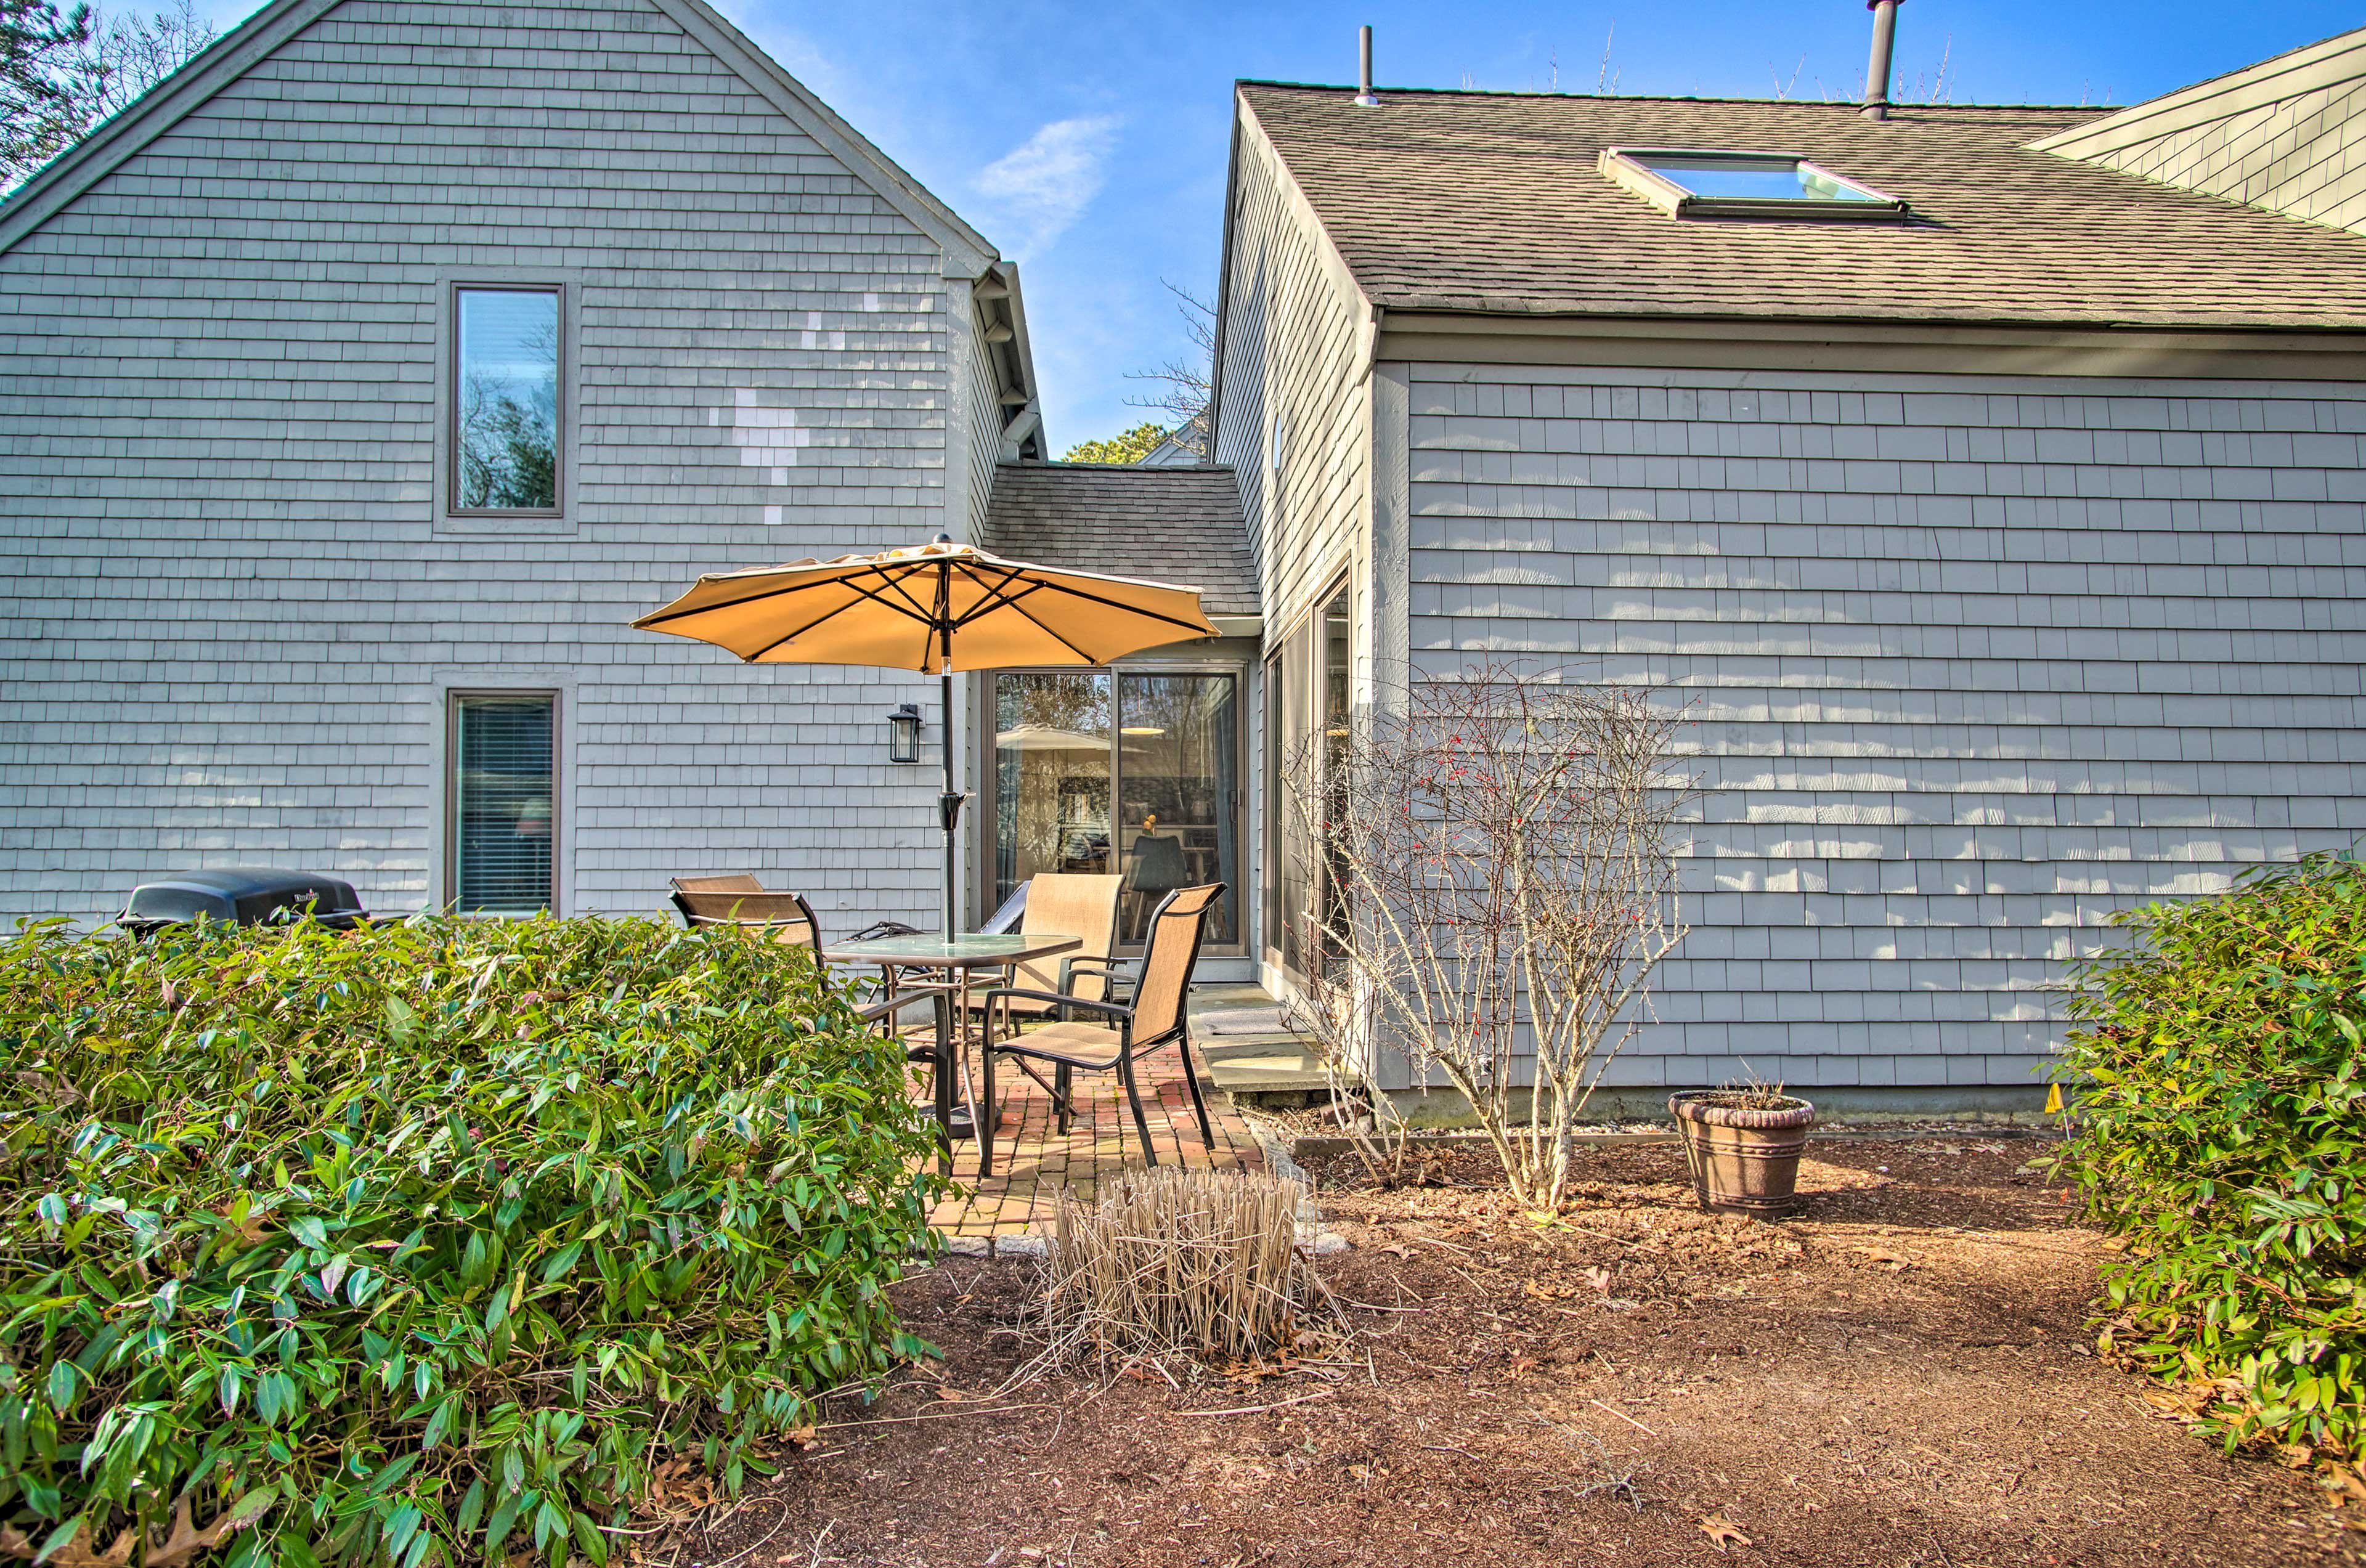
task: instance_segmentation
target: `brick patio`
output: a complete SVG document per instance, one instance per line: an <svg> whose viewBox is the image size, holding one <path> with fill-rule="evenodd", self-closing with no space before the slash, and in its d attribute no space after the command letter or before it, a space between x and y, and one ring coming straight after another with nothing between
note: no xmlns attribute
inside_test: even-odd
<svg viewBox="0 0 2366 1568"><path fill-rule="evenodd" d="M976 1145L966 1142L954 1145L953 1176L963 1190L938 1203L930 1223L950 1236L1010 1235L1039 1226L1048 1231L1063 1190L1088 1197L1098 1180L1110 1172L1142 1164L1139 1144L1120 1087L1112 1074L1077 1075L1076 1116L1069 1134L1055 1133L1049 1095L1007 1063L997 1066L997 1088L1004 1099L996 1139L994 1176L978 1180ZM1139 1066L1144 1111L1159 1162L1231 1169L1263 1168L1264 1157L1255 1137L1233 1109L1230 1098L1201 1081L1217 1142L1212 1151L1203 1145L1177 1052L1165 1048Z"/></svg>

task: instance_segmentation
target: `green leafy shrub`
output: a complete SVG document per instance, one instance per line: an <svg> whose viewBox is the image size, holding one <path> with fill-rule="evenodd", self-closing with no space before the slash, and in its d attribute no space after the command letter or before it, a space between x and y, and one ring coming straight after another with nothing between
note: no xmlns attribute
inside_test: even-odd
<svg viewBox="0 0 2366 1568"><path fill-rule="evenodd" d="M31 927L0 945L0 1558L46 1550L57 1564L104 1562L138 1542L152 1568L215 1548L226 1566L501 1562L503 1549L606 1562L614 1528L659 1461L687 1458L735 1489L763 1462L758 1439L806 1426L816 1389L871 1375L924 1347L898 1331L884 1290L926 1237L928 1134L905 1089L902 1052L873 1036L804 953L728 931L689 932L638 920L543 919L517 923L415 919L348 932L217 930L144 942Z"/></svg>
<svg viewBox="0 0 2366 1568"><path fill-rule="evenodd" d="M2142 941L2082 966L2079 1017L2058 1074L2079 1089L2076 1123L2059 1168L2083 1189L2092 1213L2127 1244L2104 1277L2110 1310L2100 1345L2193 1389L2202 1426L2233 1446L2254 1440L2301 1446L2326 1459L2354 1459L2360 1449L2366 1323L2366 1085L2360 1072L2366 1015L2366 868L2347 856L2320 855L2249 875L2225 896L2138 908L2119 918Z"/></svg>

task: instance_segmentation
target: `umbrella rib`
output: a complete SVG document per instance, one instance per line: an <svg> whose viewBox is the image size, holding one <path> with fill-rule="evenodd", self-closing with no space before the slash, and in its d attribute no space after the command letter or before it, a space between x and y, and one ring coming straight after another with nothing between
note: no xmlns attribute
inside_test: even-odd
<svg viewBox="0 0 2366 1568"><path fill-rule="evenodd" d="M888 583L911 607L896 604L879 590L850 578L839 580L841 584L862 598L887 608L896 613L918 621L933 629L933 624L904 590L900 581L891 579ZM857 606L851 603L834 608L743 657L744 661L753 662L778 647L794 640L819 626Z"/></svg>
<svg viewBox="0 0 2366 1568"><path fill-rule="evenodd" d="M1046 586L1041 582L1030 582L1018 593L1008 592L1010 583L1017 580L1017 572L1007 573L999 584L986 585L986 597L981 603L963 614L954 624L957 629L983 617L997 608L1016 606L1017 601Z"/></svg>
<svg viewBox="0 0 2366 1568"><path fill-rule="evenodd" d="M1004 602L1008 607L1088 664L1098 664L1108 662L1083 649L1033 615L1014 598Z"/></svg>
<svg viewBox="0 0 2366 1568"><path fill-rule="evenodd" d="M1057 581L1039 581L1031 583L1030 592L1053 591L1126 614L1175 626L1204 637L1208 634L1203 628L1189 622L1134 604L1087 592Z"/></svg>
<svg viewBox="0 0 2366 1568"><path fill-rule="evenodd" d="M1019 592L1010 592L1011 583L1020 581L1020 569L1014 566L1004 569L1000 582L986 587L986 600L965 614L956 626L964 626L986 615L997 608L1008 608L1087 663L1104 662L1074 643L1033 615L1019 602L1048 586L1041 580L1030 580Z"/></svg>
<svg viewBox="0 0 2366 1568"><path fill-rule="evenodd" d="M765 599L800 592L828 584L843 586L877 599L876 590L863 588L853 574L820 579L809 583L769 583L745 595L677 610L670 608L655 612L632 623L637 629L651 629L664 623L758 603ZM887 581L901 592L901 584L883 568L875 565L862 569ZM918 605L906 594L905 599L915 607L909 610L890 604L903 614L914 614Z"/></svg>

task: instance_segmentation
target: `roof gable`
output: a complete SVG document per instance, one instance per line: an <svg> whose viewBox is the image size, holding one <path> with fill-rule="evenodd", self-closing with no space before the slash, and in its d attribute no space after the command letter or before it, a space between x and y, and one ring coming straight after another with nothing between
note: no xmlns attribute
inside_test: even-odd
<svg viewBox="0 0 2366 1568"><path fill-rule="evenodd" d="M2338 329L2366 329L2366 256L2358 238L2030 151L2029 142L2101 117L2100 109L1900 106L1887 122L1865 122L1850 104L1385 91L1379 109L1356 107L1349 88L1242 83L1242 109L1272 144L1369 300L1387 310L1544 316ZM1603 149L1620 144L1792 152L1910 203L1907 222L1869 226L1671 218L1616 186L1596 168Z"/></svg>
<svg viewBox="0 0 2366 1568"><path fill-rule="evenodd" d="M1252 617L1259 614L1257 581L1233 468L1221 466L1098 465L1031 462L997 466L984 538L986 548L1011 558L1196 586L1201 590L1203 612L1212 617Z"/></svg>
<svg viewBox="0 0 2366 1568"><path fill-rule="evenodd" d="M2034 149L2338 228L2366 233L2366 29L2356 30L2158 97L2038 141Z"/></svg>
<svg viewBox="0 0 2366 1568"><path fill-rule="evenodd" d="M0 254L4 254L165 132L335 9L344 0L274 0L127 109L101 126L0 202ZM644 0L663 14L943 250L945 276L978 277L999 255L988 242L804 87L703 0Z"/></svg>

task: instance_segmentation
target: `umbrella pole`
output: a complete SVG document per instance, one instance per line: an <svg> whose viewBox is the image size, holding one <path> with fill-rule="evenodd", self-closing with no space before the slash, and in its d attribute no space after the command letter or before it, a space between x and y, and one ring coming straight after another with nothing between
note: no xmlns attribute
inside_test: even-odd
<svg viewBox="0 0 2366 1568"><path fill-rule="evenodd" d="M956 836L963 798L957 789L954 731L952 708L952 681L949 668L941 674L941 706L942 731L943 784L940 799L940 813L943 837L943 889L942 908L943 934L948 942L955 936L957 899Z"/></svg>

